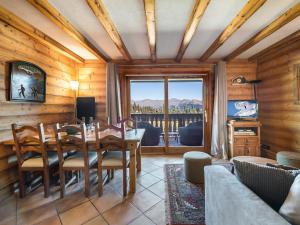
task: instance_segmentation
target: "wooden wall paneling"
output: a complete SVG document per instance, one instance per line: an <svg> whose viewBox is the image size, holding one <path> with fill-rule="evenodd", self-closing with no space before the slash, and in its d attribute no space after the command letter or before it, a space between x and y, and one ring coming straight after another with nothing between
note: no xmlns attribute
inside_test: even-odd
<svg viewBox="0 0 300 225"><path fill-rule="evenodd" d="M13 183L18 179L15 173L16 165L14 152L6 146L4 146L1 142L12 138L11 123L30 124L36 124L40 122L47 124L53 124L57 122L66 122L74 119L74 95L69 86L69 81L76 78L76 62L63 54L59 53L55 47L42 43L2 21L0 21L0 112L0 200L6 197L12 189ZM9 78L8 67L10 62L16 60L27 61L35 64L42 68L47 73L46 84L46 103L40 103L12 102L8 101L7 96L9 89L8 76Z"/></svg>
<svg viewBox="0 0 300 225"><path fill-rule="evenodd" d="M96 105L96 119L104 119L106 116L106 64L95 60L95 61L91 60L83 64L78 64L77 68L78 72L79 87L78 96L91 96L95 97Z"/></svg>
<svg viewBox="0 0 300 225"><path fill-rule="evenodd" d="M67 33L76 40L86 49L94 55L100 60L104 62L110 60L110 58L105 55L96 48L83 34L72 25L70 21L69 21L55 8L47 1L49 0L26 0L30 3L38 10L54 23L60 28Z"/></svg>
<svg viewBox="0 0 300 225"><path fill-rule="evenodd" d="M290 43L291 38L286 38L286 39L270 47L268 51L263 51L262 54L257 54L256 59L258 64L257 77L263 81L258 86L259 118L262 123L262 144L268 147L264 150L264 155L270 157L275 157L278 151L296 151L300 152L300 144L299 140L300 134L300 105L296 103L295 82L294 65L300 63L300 53L299 48L291 48L289 43ZM292 46L300 46L300 38L293 38Z"/></svg>
<svg viewBox="0 0 300 225"><path fill-rule="evenodd" d="M33 38L46 45L54 49L59 52L59 53L71 58L71 59L76 61L77 62L82 62L85 60L58 42L34 27L20 18L8 11L2 7L0 7L0 20L8 24L16 29Z"/></svg>
<svg viewBox="0 0 300 225"><path fill-rule="evenodd" d="M228 96L228 100L252 100L254 99L253 86L252 84L236 85L232 85L232 79L233 79L238 76L242 75L243 76L248 80L255 80L256 78L256 71L257 67L256 63L250 62L230 62L228 63L227 64L227 80Z"/></svg>
<svg viewBox="0 0 300 225"><path fill-rule="evenodd" d="M137 75L137 76L150 74L151 76L155 75L168 74L175 74L173 75L180 74L205 74L208 72L213 71L214 65L213 63L206 63L208 64L189 65L179 64L171 65L173 64L152 65L120 65L119 67L119 71L121 75L130 75L132 76Z"/></svg>
<svg viewBox="0 0 300 225"><path fill-rule="evenodd" d="M13 116L17 116L18 122L22 123L22 118L18 118L18 116L42 115L44 114L59 115L54 118L58 119L62 118L65 122L66 116L69 117L73 114L73 102L74 104L73 93L69 87L69 81L75 77L75 62L62 55L60 55L52 49L45 45L44 48L36 49L37 41L17 30L0 22L1 33L0 38L0 80L1 106L6 109L1 111L0 116L1 116L0 120L3 121L2 129L7 128L8 123L3 122L7 119L7 115ZM16 103L8 102L5 95L7 95L8 88L8 62L15 60L22 60L31 62L36 64L45 70L47 74L46 104L28 103ZM32 118L43 120L42 116ZM0 141L3 139L0 134ZM8 119L7 121L11 122L12 120Z"/></svg>

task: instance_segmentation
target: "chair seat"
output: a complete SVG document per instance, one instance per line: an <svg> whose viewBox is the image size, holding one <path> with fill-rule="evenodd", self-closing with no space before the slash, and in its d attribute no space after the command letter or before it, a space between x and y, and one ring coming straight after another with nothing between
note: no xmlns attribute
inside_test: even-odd
<svg viewBox="0 0 300 225"><path fill-rule="evenodd" d="M109 151L105 153L102 160L102 166L105 167L122 167L122 161L123 157L122 156L122 152L120 151ZM126 165L128 164L130 160L130 156L129 152L126 152Z"/></svg>
<svg viewBox="0 0 300 225"><path fill-rule="evenodd" d="M63 168L79 167L84 167L84 159L83 154L82 152L78 152L64 160ZM97 152L88 152L89 164L90 167L93 163L97 162Z"/></svg>
<svg viewBox="0 0 300 225"><path fill-rule="evenodd" d="M22 165L22 168L26 167L43 168L44 166L43 160L42 156L34 156L36 157L29 158L24 161ZM49 166L51 166L58 162L58 156L56 152L48 152L48 160Z"/></svg>

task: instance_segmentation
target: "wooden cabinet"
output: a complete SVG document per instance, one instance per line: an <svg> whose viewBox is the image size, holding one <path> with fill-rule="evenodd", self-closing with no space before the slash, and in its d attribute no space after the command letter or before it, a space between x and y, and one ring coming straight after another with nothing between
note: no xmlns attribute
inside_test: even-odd
<svg viewBox="0 0 300 225"><path fill-rule="evenodd" d="M261 123L258 121L236 121L232 120L227 123L228 129L228 136L229 150L229 154L231 158L237 156L259 156L261 155L260 150L260 131Z"/></svg>

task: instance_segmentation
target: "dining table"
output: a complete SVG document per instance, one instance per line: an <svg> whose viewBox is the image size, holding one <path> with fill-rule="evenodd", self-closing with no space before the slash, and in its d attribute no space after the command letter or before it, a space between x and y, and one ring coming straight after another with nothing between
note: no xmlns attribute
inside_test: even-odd
<svg viewBox="0 0 300 225"><path fill-rule="evenodd" d="M129 193L136 193L136 174L141 171L141 141L145 133L145 129L132 129L126 131L125 134L124 139L127 145L127 148L130 153L129 177L130 178L129 189ZM48 133L46 136L46 140L47 150L52 150L50 151L56 150L57 143L56 142L55 135L52 133ZM96 141L96 137L94 132L90 131L91 132L87 132L86 140L89 150L95 150ZM111 129L107 129L100 132L100 138L110 135L119 136L120 134ZM14 140L3 141L3 145L11 146L13 150L15 145Z"/></svg>

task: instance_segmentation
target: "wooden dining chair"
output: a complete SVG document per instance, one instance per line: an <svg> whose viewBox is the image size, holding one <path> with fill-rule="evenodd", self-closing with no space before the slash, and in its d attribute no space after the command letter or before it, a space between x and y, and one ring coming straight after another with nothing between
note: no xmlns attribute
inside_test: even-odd
<svg viewBox="0 0 300 225"><path fill-rule="evenodd" d="M101 128L102 132L100 132L100 126L98 121L95 126L96 146L98 154L98 190L100 197L103 193L102 174L103 170L111 170L113 171L117 169L122 169L123 173L123 196L127 196L127 168L129 167L130 157L126 144L125 139L125 135L123 125L121 128L114 126L110 125L106 127L106 129Z"/></svg>
<svg viewBox="0 0 300 225"><path fill-rule="evenodd" d="M86 132L86 127L84 123L78 125L69 125L61 126L58 124L55 125L55 134L57 145L59 160L59 170L60 178L61 194L61 198L63 198L65 193L65 171L74 171L76 170L83 171L84 175L85 183L85 195L89 197L90 189L90 184L89 175L90 169L93 165L97 163L97 152L88 151L87 139ZM64 158L63 155L64 152L73 152L68 158Z"/></svg>
<svg viewBox="0 0 300 225"><path fill-rule="evenodd" d="M20 196L21 198L25 196L26 189L24 179L24 172L29 171L40 171L43 173L44 193L45 197L48 197L50 192L49 185L49 168L54 166L58 164L58 155L54 152L48 154L47 150L45 133L43 124L39 123L37 127L29 126L30 125L19 126L15 124L12 124L12 131L15 144L18 166L19 180Z"/></svg>

